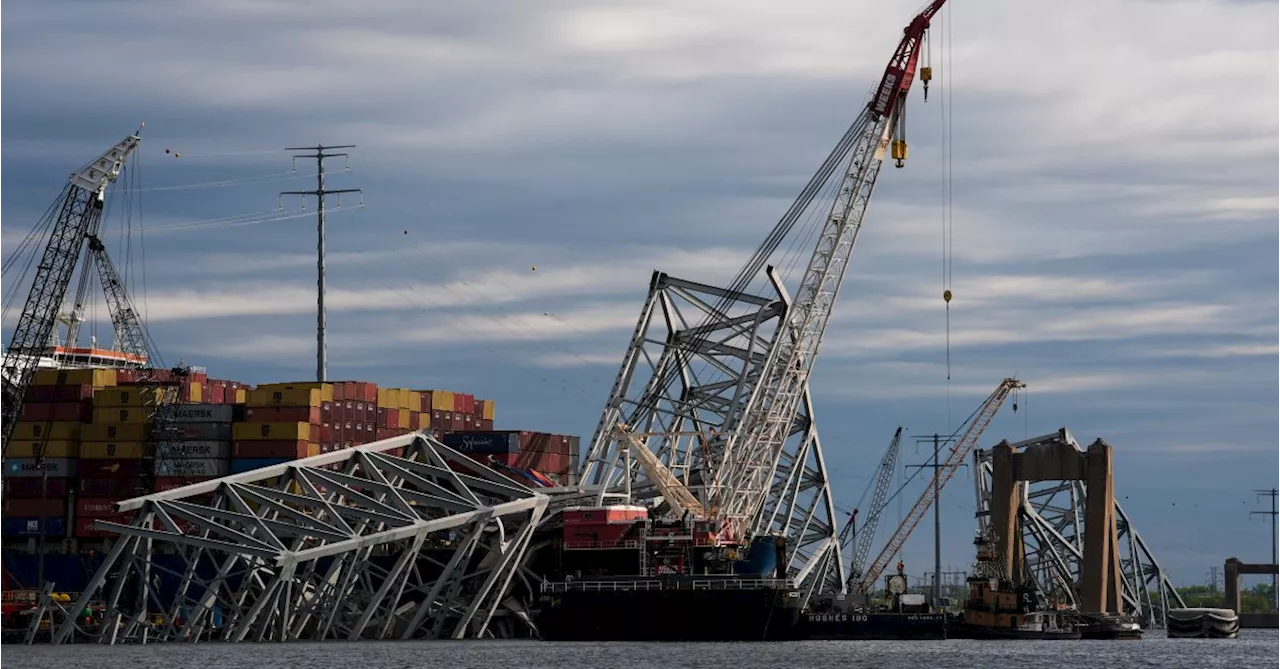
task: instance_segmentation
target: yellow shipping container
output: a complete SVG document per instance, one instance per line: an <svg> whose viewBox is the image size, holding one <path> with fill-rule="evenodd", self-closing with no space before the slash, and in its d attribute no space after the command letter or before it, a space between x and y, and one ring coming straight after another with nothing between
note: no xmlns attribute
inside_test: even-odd
<svg viewBox="0 0 1280 669"><path fill-rule="evenodd" d="M409 410L402 409L397 412L397 427L400 429L411 429L411 419L412 415Z"/></svg>
<svg viewBox="0 0 1280 669"><path fill-rule="evenodd" d="M80 440L83 424L76 422L57 422L47 423L43 421L35 422L24 422L15 423L11 437L12 441L40 441L46 439L64 441L75 441Z"/></svg>
<svg viewBox="0 0 1280 669"><path fill-rule="evenodd" d="M115 407L139 407L157 404L157 397L160 403L175 403L178 397L177 388L171 386L163 387L118 386L94 391L93 402L95 409Z"/></svg>
<svg viewBox="0 0 1280 669"><path fill-rule="evenodd" d="M453 393L449 391L437 390L432 391L432 409L442 411L454 411L454 404Z"/></svg>
<svg viewBox="0 0 1280 669"><path fill-rule="evenodd" d="M481 417L486 420L494 420L495 410L495 404L493 400L482 400Z"/></svg>
<svg viewBox="0 0 1280 669"><path fill-rule="evenodd" d="M310 382L291 382L287 383L265 384L257 386L258 390L284 391L291 390L320 390L320 401L333 401L334 388L332 383Z"/></svg>
<svg viewBox="0 0 1280 669"><path fill-rule="evenodd" d="M187 401L190 403L201 403L204 401L203 396L203 385L198 382L190 382L190 388Z"/></svg>
<svg viewBox="0 0 1280 669"><path fill-rule="evenodd" d="M140 459L144 457L146 446L145 442L133 441L111 441L107 442L85 442L81 444L80 455L81 459Z"/></svg>
<svg viewBox="0 0 1280 669"><path fill-rule="evenodd" d="M238 404L243 404L246 402L248 391L244 388L239 388L232 391L226 391L234 394L230 396L230 401L227 403Z"/></svg>
<svg viewBox="0 0 1280 669"><path fill-rule="evenodd" d="M142 407L108 407L106 408L95 408L93 414L93 423L98 425L113 424L147 424L154 409Z"/></svg>
<svg viewBox="0 0 1280 669"><path fill-rule="evenodd" d="M72 440L52 440L46 441L34 440L32 441L14 441L9 444L7 457L18 458L75 458L80 457L80 442Z"/></svg>
<svg viewBox="0 0 1280 669"><path fill-rule="evenodd" d="M117 369L97 368L95 369L38 369L33 380L34 385L91 385L98 388L103 388L117 385Z"/></svg>
<svg viewBox="0 0 1280 669"><path fill-rule="evenodd" d="M140 442L146 440L149 427L147 423L106 423L102 424L85 425L83 429L82 442L99 441L103 442L112 441L135 441Z"/></svg>
<svg viewBox="0 0 1280 669"><path fill-rule="evenodd" d="M303 388L285 389L260 388L248 391L245 404L250 407L295 406L320 406L323 396L320 389L307 389Z"/></svg>
<svg viewBox="0 0 1280 669"><path fill-rule="evenodd" d="M410 390L408 392L408 409L411 411L421 411L421 398L422 394L420 391Z"/></svg>
<svg viewBox="0 0 1280 669"><path fill-rule="evenodd" d="M310 441L310 424L300 422L266 422L264 423L234 423L233 428L233 439L239 441L264 440L273 440Z"/></svg>
<svg viewBox="0 0 1280 669"><path fill-rule="evenodd" d="M421 430L430 429L431 425L431 412L420 412L422 413L410 414L410 417L417 416L417 425L410 425L410 429L417 430Z"/></svg>

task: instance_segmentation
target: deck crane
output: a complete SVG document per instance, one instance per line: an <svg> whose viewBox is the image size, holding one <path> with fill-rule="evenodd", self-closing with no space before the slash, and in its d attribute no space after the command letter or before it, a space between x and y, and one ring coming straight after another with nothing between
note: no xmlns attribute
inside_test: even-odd
<svg viewBox="0 0 1280 669"><path fill-rule="evenodd" d="M1016 378L1005 378L999 385L984 401L942 465L934 473L939 479L937 486L927 486L888 542L860 580L854 586L856 593L865 594L870 592L880 575L897 554L932 504L937 502L935 490L940 490L971 454L981 436L1005 401L1012 392L1027 386Z"/></svg>
<svg viewBox="0 0 1280 669"><path fill-rule="evenodd" d="M898 458L903 427L898 427L889 446L882 457L878 467L867 520L860 530L855 530L853 537L855 541L853 553L850 560L850 570L847 582L856 583L861 579L873 540L878 529L882 511L886 505Z"/></svg>
<svg viewBox="0 0 1280 669"><path fill-rule="evenodd" d="M742 539L769 532L770 513L761 513L771 490L785 442L793 428L804 391L887 150L900 168L907 155L904 106L916 72L923 39L933 17L947 0L934 0L910 22L876 89L841 144L847 142L849 156L835 201L825 220L794 301L745 408L729 436L718 447L720 460L706 492L710 504Z"/></svg>
<svg viewBox="0 0 1280 669"><path fill-rule="evenodd" d="M55 217L25 303L7 348L3 364L6 398L3 404L3 454L7 457L11 439L40 359L48 354L50 342L82 254L85 258L68 320L68 344L74 348L79 317L88 298L89 281L95 267L113 325L117 348L144 371L134 380L138 386L150 387L150 391L141 393L143 409L148 412L148 432L146 465L138 481L141 492L153 492L158 444L181 439L173 432L169 407L177 397L176 385L186 378L187 369L157 369L153 363L159 358L99 235L107 190L116 180L142 140L139 132L129 135L71 175L59 197L49 211Z"/></svg>

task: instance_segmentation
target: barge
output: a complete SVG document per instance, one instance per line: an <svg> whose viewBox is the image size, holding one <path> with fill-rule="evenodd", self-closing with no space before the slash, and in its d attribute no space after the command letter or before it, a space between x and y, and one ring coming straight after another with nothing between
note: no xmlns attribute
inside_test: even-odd
<svg viewBox="0 0 1280 669"><path fill-rule="evenodd" d="M542 639L554 641L771 641L803 638L802 594L785 575L786 545L781 537L762 536L745 545L723 535L718 520L652 517L650 508L630 505L565 508L555 576L543 581L534 618Z"/></svg>

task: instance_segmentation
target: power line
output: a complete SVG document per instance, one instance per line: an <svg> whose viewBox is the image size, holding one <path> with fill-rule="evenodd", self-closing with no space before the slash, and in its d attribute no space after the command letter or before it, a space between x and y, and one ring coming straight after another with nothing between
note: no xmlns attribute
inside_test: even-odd
<svg viewBox="0 0 1280 669"><path fill-rule="evenodd" d="M1268 490L1255 490L1258 499L1265 497L1271 497L1271 511L1251 511L1249 516L1260 515L1271 516L1271 537L1272 565L1277 564L1277 517L1280 513L1277 507L1277 502L1280 491L1275 488ZM1272 576L1272 602L1273 610L1277 609L1277 574L1273 571Z"/></svg>
<svg viewBox="0 0 1280 669"><path fill-rule="evenodd" d="M313 154L293 155L294 163L299 158L314 158L317 162L317 186L315 190L307 191L282 191L280 195L290 194L303 196L312 195L317 197L317 278L317 381L322 382L326 381L327 365L326 317L324 302L325 289L325 196L329 194L361 193L361 205L363 205L363 196L362 189L345 189L325 190L325 159L332 157L348 157L347 153L326 153L327 150L350 148L355 148L355 145L345 145L327 146L319 145L312 147L289 147L285 151L302 151L315 150Z"/></svg>
<svg viewBox="0 0 1280 669"><path fill-rule="evenodd" d="M944 464L940 463L940 449L943 444L955 443L956 439L952 437L943 437L936 433L928 437L916 437L916 443L932 443L934 447L932 464L908 465L913 468L933 468L933 476L934 499L935 543L934 549L935 565L933 584L933 602L935 607L939 607L942 598L941 565L941 524L940 509L941 505L940 490L941 485L939 473Z"/></svg>

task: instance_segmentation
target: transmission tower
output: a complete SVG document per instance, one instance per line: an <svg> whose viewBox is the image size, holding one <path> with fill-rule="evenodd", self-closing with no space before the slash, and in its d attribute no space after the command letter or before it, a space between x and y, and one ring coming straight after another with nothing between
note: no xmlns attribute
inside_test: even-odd
<svg viewBox="0 0 1280 669"><path fill-rule="evenodd" d="M298 158L314 158L317 162L317 187L312 191L283 191L279 195L311 195L317 197L317 277L317 366L316 377L318 382L326 381L327 370L326 313L324 304L325 292L325 196L331 194L362 193L362 188L325 190L325 159L332 157L347 157L348 153L326 153L335 149L355 148L355 145L345 145L327 146L319 145L312 147L288 147L287 151L314 151L314 153L293 156L295 163Z"/></svg>

